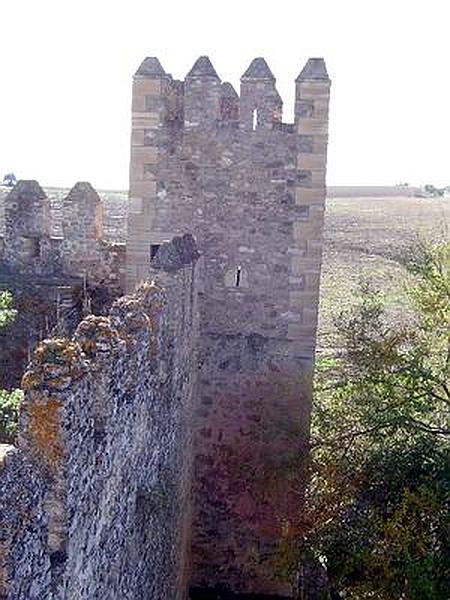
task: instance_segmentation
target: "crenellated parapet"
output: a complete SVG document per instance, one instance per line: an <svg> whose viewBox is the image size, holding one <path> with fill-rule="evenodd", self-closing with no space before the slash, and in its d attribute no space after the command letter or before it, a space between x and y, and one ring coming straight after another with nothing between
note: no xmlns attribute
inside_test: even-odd
<svg viewBox="0 0 450 600"><path fill-rule="evenodd" d="M36 181L19 181L4 201L5 223L5 231L3 239L3 249L0 260L8 268L19 272L42 275L65 275L73 277L96 278L104 269L104 265L109 263L110 268L118 268L117 272L112 271L105 277L120 287L121 272L115 256L109 261L107 257L107 253L118 254L117 245L107 243L103 238L103 203L94 188L88 182L78 182L69 192L62 201L62 237L51 236L52 220L49 200L45 192Z"/></svg>
<svg viewBox="0 0 450 600"><path fill-rule="evenodd" d="M54 213L50 210L50 201L45 192L36 181L19 181L4 201L5 226L0 248L0 289L8 289L13 293L15 305L18 310L18 319L5 330L0 331L0 338L8 340L8 345L0 341L0 387L12 387L16 385L30 353L37 341L58 331L62 335L70 334L82 315L94 310L106 314L114 299L122 294L125 260L125 245L108 242L103 238L103 204L97 193L89 183L81 182L76 184L62 200L61 218L56 221L63 236L55 235Z"/></svg>
<svg viewBox="0 0 450 600"><path fill-rule="evenodd" d="M67 590L82 600L94 598L166 598L184 600L186 584L187 532L189 528L190 436L189 424L195 390L195 345L197 338L195 275L197 258L192 259L166 272L162 262L158 273L165 284L148 282L140 286L134 293L116 300L107 316L89 316L82 320L71 338L53 338L42 341L35 350L22 381L24 396L21 406L18 447L0 445L0 596L6 600L28 600L32 598L64 598ZM168 254L176 255L190 240L181 241L173 252L168 248Z"/></svg>
<svg viewBox="0 0 450 600"><path fill-rule="evenodd" d="M175 80L164 69L156 57L148 57L142 62L133 79L132 122L127 249L126 288L131 290L135 284L147 277L153 247L174 235L194 229L195 223L188 224L188 219L196 219L197 213L190 196L198 193L196 182L198 168L207 167L210 173L209 185L213 186L217 169L226 169L237 176L237 170L231 165L248 166L248 174L242 177L243 184L237 193L245 190L251 192L251 163L258 153L255 149L259 146L262 160L270 165L270 156L274 157L273 164L278 163L288 166L292 159L295 163L292 174L287 172L283 178L289 186L310 185L309 179L314 176L314 185L320 173L310 165L326 150L326 139L310 132L303 122L299 125L300 112L311 106L306 83L296 83L296 123L282 123L283 102L276 87L276 79L265 59L261 57L255 58L241 76L240 95L229 82L222 82L208 56L200 56L182 81ZM169 214L173 206L171 196L177 196L176 202L185 227L175 228L168 225L174 220ZM309 71L313 68L316 88L318 67L313 67L319 59L310 59L303 73L305 82L310 80ZM301 205L295 209L304 219L308 209ZM321 110L327 112L327 104L319 108L320 101L317 97L316 115ZM167 214L166 227L159 225L163 211ZM284 147L285 155L281 160L277 156ZM323 178L321 202L325 200ZM324 114L326 127L328 117Z"/></svg>
<svg viewBox="0 0 450 600"><path fill-rule="evenodd" d="M283 101L276 87L276 80L264 57L255 58L242 75L239 95L229 82L222 82L208 56L200 56L182 81L174 80L172 76L165 71L156 57L149 57L144 60L135 74L133 81L133 114L132 157L131 161L132 169L136 162L133 158L133 147L143 145L153 146L150 140L156 136L150 130L176 124L187 129L198 128L204 130L218 127L232 123L246 131L254 131L256 127L277 128L281 127ZM131 172L131 181L136 179Z"/></svg>

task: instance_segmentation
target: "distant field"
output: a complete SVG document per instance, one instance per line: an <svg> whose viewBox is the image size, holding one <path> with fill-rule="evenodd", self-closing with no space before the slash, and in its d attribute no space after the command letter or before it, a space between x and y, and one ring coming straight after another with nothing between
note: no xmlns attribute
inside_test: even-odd
<svg viewBox="0 0 450 600"><path fill-rule="evenodd" d="M324 256L322 277L318 349L333 346L333 318L353 300L360 276L373 278L384 291L393 307L400 304L405 272L395 259L402 251L419 239L437 239L450 237L450 198L391 197L384 198L356 197L338 197L328 199L324 237ZM105 202L106 207L104 223L105 238L124 242L126 191L99 192ZM46 188L51 201L55 224L54 234L61 235L59 220L61 200L68 191L57 188ZM2 201L8 190L0 187L0 232L2 231L3 219Z"/></svg>
<svg viewBox="0 0 450 600"><path fill-rule="evenodd" d="M360 278L370 277L384 292L393 308L399 305L405 284L404 270L397 262L397 256L420 239L450 239L450 198L417 198L413 197L351 198L333 198L328 200L324 236L324 257L322 271L322 276L318 348L322 348L332 346L333 317L350 304L355 295Z"/></svg>

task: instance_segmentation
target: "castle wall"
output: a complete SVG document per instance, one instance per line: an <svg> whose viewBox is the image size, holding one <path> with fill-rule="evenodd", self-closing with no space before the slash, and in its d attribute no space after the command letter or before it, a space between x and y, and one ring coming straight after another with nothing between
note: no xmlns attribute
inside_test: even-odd
<svg viewBox="0 0 450 600"><path fill-rule="evenodd" d="M53 225L48 196L36 181L19 181L4 201L4 234L0 248L0 290L7 289L12 292L18 316L15 322L0 331L0 341L8 340L8 344L0 343L0 387L10 388L17 385L31 352L38 340L48 336L71 334L82 315L93 311L99 314L106 314L115 297L121 296L124 272L125 256L125 245L106 242L102 234L102 203L94 189L87 183L77 183L62 201L62 236L52 235Z"/></svg>
<svg viewBox="0 0 450 600"><path fill-rule="evenodd" d="M127 261L127 279L129 287L149 275L152 257L159 244L175 234L193 232L205 262L200 295L199 388L195 418L195 451L193 557L192 585L199 588L226 586L236 592L289 593L289 587L276 576L275 549L284 522L298 518L304 480L298 481L296 497L290 495L280 473L283 465L271 459L303 450L307 444L311 391L310 378L314 358L324 210L329 81L322 59L310 59L296 82L295 124L281 123L281 103L272 74L264 59L255 59L242 77L241 98L224 87L207 57L200 57L188 75L184 85L184 122L171 120L164 89L170 91L173 81L152 58L137 71L134 81ZM268 493L267 479L277 476L276 492ZM238 103L239 115L228 107L229 100ZM226 93L226 102L217 101L219 93ZM152 103L148 98L151 88L157 98Z"/></svg>
<svg viewBox="0 0 450 600"><path fill-rule="evenodd" d="M115 302L108 317L89 316L80 323L72 339L50 339L39 344L23 380L25 397L21 407L19 448L4 447L0 470L0 594L4 600L122 598L164 598L177 600L185 597L187 562L186 550L190 528L189 493L191 476L190 421L195 384L195 342L197 338L195 254L165 272L162 264L156 272L163 285L146 283L131 296L125 296Z"/></svg>

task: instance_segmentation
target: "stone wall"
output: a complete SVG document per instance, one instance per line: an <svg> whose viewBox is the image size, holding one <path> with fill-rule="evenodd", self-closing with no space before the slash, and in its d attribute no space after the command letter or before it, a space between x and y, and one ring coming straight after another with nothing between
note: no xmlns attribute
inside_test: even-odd
<svg viewBox="0 0 450 600"><path fill-rule="evenodd" d="M0 387L11 387L17 384L31 352L38 340L56 334L71 334L82 315L93 311L97 314L106 314L115 298L121 295L125 260L125 245L104 241L102 227L103 205L98 195L89 183L77 183L61 202L61 236L53 234L55 229L47 195L36 181L19 181L4 201L4 233L0 246L0 289L8 289L13 293L18 315L16 322L0 331Z"/></svg>
<svg viewBox="0 0 450 600"><path fill-rule="evenodd" d="M282 503L280 497L287 499L286 482L279 478L277 492L268 499L262 471L269 477L283 467L272 464L269 457L303 449L307 443L311 392L310 379L315 350L325 197L325 182L330 82L322 59L310 59L296 80L295 123L282 123L282 102L272 73L264 58L256 58L242 76L239 96L228 82L222 83L209 58L200 56L182 83L169 76L156 58L146 58L133 79L133 101L129 208L126 267L128 287L148 277L152 259L160 244L178 233L193 232L205 263L199 299L200 323L199 352L199 404L196 412L193 553L193 585L200 588L227 586L235 592L288 593L290 587L277 578L274 555L282 524L301 511L299 500ZM297 433L287 440L278 421Z"/></svg>
<svg viewBox="0 0 450 600"><path fill-rule="evenodd" d="M122 598L155 598L175 600L185 598L188 566L186 550L190 528L189 492L191 476L190 419L195 392L197 321L196 294L196 251L192 239L184 238L165 250L168 261L161 260L155 270L160 284L144 283L133 295L122 297L114 303L108 316L89 316L80 323L71 339L57 338L43 341L37 348L23 379L25 395L21 410L18 448L2 446L0 473L0 596L6 600Z"/></svg>

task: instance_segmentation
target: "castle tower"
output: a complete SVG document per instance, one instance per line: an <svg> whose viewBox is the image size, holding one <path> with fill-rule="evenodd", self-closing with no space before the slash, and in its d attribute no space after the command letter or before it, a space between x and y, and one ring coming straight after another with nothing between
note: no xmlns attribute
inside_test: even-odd
<svg viewBox="0 0 450 600"><path fill-rule="evenodd" d="M229 84L222 84L208 58L200 57L182 84L160 74L140 74L134 79L130 190L130 213L127 248L128 280L129 289L147 274L160 243L176 234L193 233L204 263L199 300L200 319L198 389L195 407L192 557L192 592L223 586L237 593L290 595L290 584L276 571L274 557L283 526L288 522L294 527L301 510L301 499L304 482L300 469L295 494L289 491L280 460L306 446L309 427L311 379L315 347L324 209L329 80L322 59L310 59L296 82L295 124L281 123L282 102L275 86L275 78L263 57L255 59L242 77L240 99ZM153 146L147 147L154 159L151 179L142 179L143 128L142 89L147 85L156 90L157 106L162 108L173 90L177 89L177 112L185 117L174 122L163 110L156 109L151 121ZM141 206L142 197L146 202L135 215L131 206Z"/></svg>
<svg viewBox="0 0 450 600"><path fill-rule="evenodd" d="M66 272L76 274L83 274L98 261L99 244L103 237L103 210L102 201L93 187L87 182L78 182L63 200L62 207L62 225L64 238L61 251L63 263Z"/></svg>
<svg viewBox="0 0 450 600"><path fill-rule="evenodd" d="M4 257L6 262L19 268L28 266L32 268L35 262L40 259L42 238L50 234L50 209L49 200L37 181L29 181L23 180L18 182L14 188L7 196L5 202L5 248Z"/></svg>

